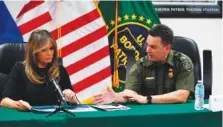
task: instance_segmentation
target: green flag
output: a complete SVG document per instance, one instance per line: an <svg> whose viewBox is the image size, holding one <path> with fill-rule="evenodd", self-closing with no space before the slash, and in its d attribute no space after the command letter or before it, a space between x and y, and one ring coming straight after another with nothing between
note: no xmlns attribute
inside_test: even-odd
<svg viewBox="0 0 223 127"><path fill-rule="evenodd" d="M158 15L154 8L151 1L101 1L98 6L105 21L107 25L109 40L110 49L110 53L112 69L113 77L112 75L113 83L113 89L117 92L124 90L125 80L127 74L130 67L141 57L146 54L141 54L143 45L146 41L148 34L148 30L154 25L160 23Z"/></svg>

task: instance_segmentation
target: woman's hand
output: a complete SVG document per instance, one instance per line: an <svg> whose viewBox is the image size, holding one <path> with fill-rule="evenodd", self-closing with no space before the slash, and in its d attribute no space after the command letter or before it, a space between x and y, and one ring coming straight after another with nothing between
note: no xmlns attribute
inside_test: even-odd
<svg viewBox="0 0 223 127"><path fill-rule="evenodd" d="M65 89L64 91L63 89L63 93L65 98L68 102L80 104L80 103L78 99L73 91L69 89Z"/></svg>
<svg viewBox="0 0 223 127"><path fill-rule="evenodd" d="M31 110L31 108L32 108L28 102L21 100L17 101L14 101L14 106L17 110L28 111L26 110Z"/></svg>
<svg viewBox="0 0 223 127"><path fill-rule="evenodd" d="M11 108L16 108L14 109L26 111L31 110L31 108L32 108L28 102L22 100L16 101L11 99L7 97L3 98L0 102L0 106Z"/></svg>

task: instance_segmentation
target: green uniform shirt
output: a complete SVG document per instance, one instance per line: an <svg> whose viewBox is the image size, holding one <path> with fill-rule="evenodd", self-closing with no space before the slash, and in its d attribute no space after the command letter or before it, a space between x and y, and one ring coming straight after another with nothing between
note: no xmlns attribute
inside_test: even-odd
<svg viewBox="0 0 223 127"><path fill-rule="evenodd" d="M150 61L147 56L144 57L140 59L134 64L130 70L126 79L126 89L130 89L135 91L140 94L145 96L150 95L157 95L166 93L181 89L190 90L188 91L194 92L194 79L193 64L190 58L184 54L173 50L171 50L165 63L161 64L156 62Z"/></svg>

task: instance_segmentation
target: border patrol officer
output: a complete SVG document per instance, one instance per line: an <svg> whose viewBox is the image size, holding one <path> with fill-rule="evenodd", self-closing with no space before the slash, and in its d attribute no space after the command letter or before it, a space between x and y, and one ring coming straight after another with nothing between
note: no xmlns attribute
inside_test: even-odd
<svg viewBox="0 0 223 127"><path fill-rule="evenodd" d="M127 102L132 101L143 104L150 103L182 103L186 102L191 92L194 92L194 79L193 64L190 58L184 54L171 49L171 45L173 40L173 32L168 26L161 24L155 26L151 29L147 38L146 47L147 56L140 59L134 64L130 70L126 79L126 89L122 92L116 93L109 89L107 93L95 96L95 102L100 104L105 103L108 99L113 97L115 102Z"/></svg>

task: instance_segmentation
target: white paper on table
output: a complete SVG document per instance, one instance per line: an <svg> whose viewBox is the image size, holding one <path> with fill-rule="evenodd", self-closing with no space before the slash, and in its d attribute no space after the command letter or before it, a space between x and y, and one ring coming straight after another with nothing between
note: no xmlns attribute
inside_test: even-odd
<svg viewBox="0 0 223 127"><path fill-rule="evenodd" d="M126 106L120 104L117 104L113 105L92 105L92 107L96 107L95 108L103 110L108 111L123 110L129 110L130 108Z"/></svg>

